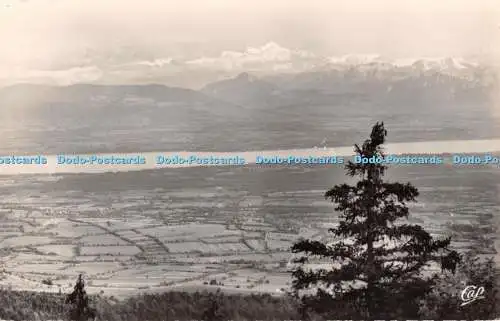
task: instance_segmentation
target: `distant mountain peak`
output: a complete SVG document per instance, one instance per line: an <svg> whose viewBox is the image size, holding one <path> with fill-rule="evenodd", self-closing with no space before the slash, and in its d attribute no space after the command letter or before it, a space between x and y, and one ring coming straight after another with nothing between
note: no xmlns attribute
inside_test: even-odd
<svg viewBox="0 0 500 321"><path fill-rule="evenodd" d="M300 65L312 59L317 59L313 53L307 51L296 49L288 49L272 41L270 41L259 47L248 47L242 51L227 50L222 52L219 56L213 57L202 57L197 59L186 61L187 65L211 69L230 71L244 71L248 70L257 71L265 71L295 69L299 68L301 70L308 68L300 68Z"/></svg>
<svg viewBox="0 0 500 321"><path fill-rule="evenodd" d="M257 99L260 97L267 98L279 92L278 88L273 84L263 80L246 72L242 72L236 76L236 77L211 83L206 86L202 90L202 92L216 98L220 97L227 101L238 104L243 103Z"/></svg>
<svg viewBox="0 0 500 321"><path fill-rule="evenodd" d="M460 70L477 67L478 63L474 61L469 61L463 58L457 57L423 57L399 59L392 59L376 54L349 54L344 56L330 57L327 60L329 66L344 67L367 67L391 69L406 68L411 68L425 71L429 70L442 71L447 71Z"/></svg>

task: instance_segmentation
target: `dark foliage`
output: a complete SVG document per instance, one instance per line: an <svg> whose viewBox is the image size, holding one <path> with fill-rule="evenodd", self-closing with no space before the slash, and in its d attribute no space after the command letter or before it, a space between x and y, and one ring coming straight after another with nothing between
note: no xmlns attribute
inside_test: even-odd
<svg viewBox="0 0 500 321"><path fill-rule="evenodd" d="M421 313L429 319L452 319L481 320L496 319L499 315L497 302L499 298L498 280L498 272L495 263L492 259L483 260L478 257L468 253L459 265L456 274L446 273L435 282L432 292L428 294L421 306ZM461 293L469 285L479 286L484 287L484 298L467 305L462 306Z"/></svg>
<svg viewBox="0 0 500 321"><path fill-rule="evenodd" d="M337 185L325 193L325 197L336 205L335 210L341 213L339 226L330 230L337 242L328 244L310 240L301 240L292 247L293 253L303 253L296 261L299 265L293 272L294 281L293 286L297 296L301 290L320 289L312 294L304 294L303 299L303 309L334 317L371 319L376 318L419 318L419 302L430 292L436 277L423 277L422 272L432 262L441 263L442 269L454 272L461 256L456 252L449 250L450 238L436 240L420 226L400 223L399 220L408 218L409 212L406 202L414 202L418 194L417 189L409 183L389 183L382 180L387 167L381 162L354 163L349 161L346 166L347 174L352 177L358 176L360 180L353 186L346 184ZM383 123L377 123L373 128L369 139L361 146L355 145L355 153L364 159L383 160L385 156L381 148L387 134ZM306 265L312 258L322 258L338 265L330 268L311 270Z"/></svg>
<svg viewBox="0 0 500 321"><path fill-rule="evenodd" d="M207 308L204 312L202 316L202 320L207 321L216 321L224 319L224 314L222 310L223 304L223 297L221 292L219 288L215 294L211 293L209 295L208 299Z"/></svg>
<svg viewBox="0 0 500 321"><path fill-rule="evenodd" d="M192 293L182 292L167 292L159 294L143 294L115 304L102 302L102 307L98 308L98 319L114 321L139 321L148 320L152 321L169 320L202 320L206 321L215 320L219 321L224 320L299 320L295 302L291 297L276 297L266 294L236 295L226 294L222 291L212 292L205 292Z"/></svg>
<svg viewBox="0 0 500 321"><path fill-rule="evenodd" d="M96 307L96 321L126 321L215 320L253 321L258 320L307 320L325 321L333 318L312 312L311 309L300 311L300 306L295 297L289 296L276 297L264 294L232 295L221 292L167 292L156 294L141 294L119 302L100 296L90 296ZM495 319L497 294L496 270L492 262L481 263L475 257L467 257L457 268L456 274L446 273L435 282L435 286L425 299L419 304L421 319L434 320L444 319L475 320ZM26 320L70 320L65 295L52 293L20 292L5 290L0 290L0 319L17 321ZM484 285L487 297L463 308L460 307L459 296L466 284ZM323 299L325 304L332 304L338 315L356 315L358 306L356 301L343 305L326 295ZM304 300L312 305L318 304L318 300ZM397 319L405 319L402 314ZM404 303L403 299L398 302Z"/></svg>
<svg viewBox="0 0 500 321"><path fill-rule="evenodd" d="M64 304L64 298L62 295L54 293L21 292L6 290L0 290L0 319L7 320L21 321L22 320L57 320L66 319Z"/></svg>

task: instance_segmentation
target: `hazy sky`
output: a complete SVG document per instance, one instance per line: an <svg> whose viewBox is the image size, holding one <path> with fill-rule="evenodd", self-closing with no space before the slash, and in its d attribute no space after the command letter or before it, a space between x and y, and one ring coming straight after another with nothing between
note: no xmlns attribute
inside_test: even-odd
<svg viewBox="0 0 500 321"><path fill-rule="evenodd" d="M248 45L259 46L272 40L286 47L296 47L330 55L350 53L377 53L396 56L449 55L475 54L488 51L500 43L500 6L497 0L310 0L83 0L0 0L0 38L2 42L0 53L0 66L21 66L33 68L55 61L92 59L93 55L111 56L116 55L154 56L168 55L174 43L181 42L205 43L206 48L239 50Z"/></svg>

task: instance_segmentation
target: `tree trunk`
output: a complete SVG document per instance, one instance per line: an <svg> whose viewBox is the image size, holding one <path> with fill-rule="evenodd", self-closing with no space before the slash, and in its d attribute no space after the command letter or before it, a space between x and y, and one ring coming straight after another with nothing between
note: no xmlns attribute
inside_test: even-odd
<svg viewBox="0 0 500 321"><path fill-rule="evenodd" d="M367 294L367 320L372 320L374 317L376 307L373 301L374 297L375 283L375 273L373 244L374 240L373 230L374 222L374 215L376 215L373 209L375 205L375 186L377 177L377 173L373 173L373 169L368 169L368 179L370 183L369 190L369 200L368 198L369 205L367 208L367 218L366 222L367 232L367 239L366 237L367 245Z"/></svg>
<svg viewBox="0 0 500 321"><path fill-rule="evenodd" d="M374 312L373 297L374 288L375 282L374 273L373 275L374 267L373 242L373 238L371 234L370 230L368 230L367 241L367 294L366 292L367 298L367 320L372 320ZM369 221L371 221L371 213L369 216ZM368 222L368 226L370 226L372 222Z"/></svg>

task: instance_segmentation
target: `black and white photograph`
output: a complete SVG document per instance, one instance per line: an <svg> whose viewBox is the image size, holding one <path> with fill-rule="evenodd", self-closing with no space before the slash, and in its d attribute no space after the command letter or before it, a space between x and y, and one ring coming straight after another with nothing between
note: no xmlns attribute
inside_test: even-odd
<svg viewBox="0 0 500 321"><path fill-rule="evenodd" d="M0 320L149 321L491 320L500 319L500 188L500 3L496 0L83 0L0 0Z"/></svg>

